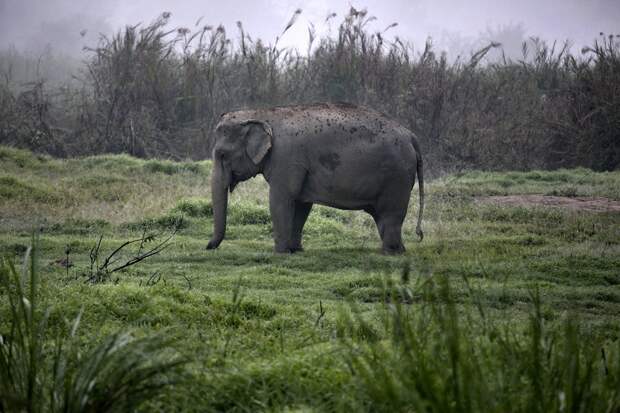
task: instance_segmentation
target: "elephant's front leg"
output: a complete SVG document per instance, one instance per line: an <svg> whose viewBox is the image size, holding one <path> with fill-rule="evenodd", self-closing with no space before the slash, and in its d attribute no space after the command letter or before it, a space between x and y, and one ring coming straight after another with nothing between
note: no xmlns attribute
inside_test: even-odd
<svg viewBox="0 0 620 413"><path fill-rule="evenodd" d="M295 202L290 195L285 191L271 186L269 194L270 210L272 220L275 245L275 251L279 253L284 253L293 252L292 240L295 212Z"/></svg>
<svg viewBox="0 0 620 413"><path fill-rule="evenodd" d="M295 212L293 224L291 240L292 242L292 251L303 251L302 242L302 236L303 228L310 212L313 204L309 203L301 202L297 201L295 204Z"/></svg>

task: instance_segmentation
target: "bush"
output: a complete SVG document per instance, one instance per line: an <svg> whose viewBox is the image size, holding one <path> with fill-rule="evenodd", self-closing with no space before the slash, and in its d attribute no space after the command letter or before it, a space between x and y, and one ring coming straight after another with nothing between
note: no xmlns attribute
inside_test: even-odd
<svg viewBox="0 0 620 413"><path fill-rule="evenodd" d="M203 170L200 165L201 164L190 162L185 162L181 163L162 160L150 160L144 163L144 169L149 172L158 173L163 173L168 175L172 175L177 173L186 172L196 173L203 172Z"/></svg>
<svg viewBox="0 0 620 413"><path fill-rule="evenodd" d="M189 220L180 215L168 214L159 217L142 219L143 220L126 224L126 228L131 231L145 231L160 230L164 231L168 230L172 231L173 229L180 230L185 229L189 227Z"/></svg>
<svg viewBox="0 0 620 413"><path fill-rule="evenodd" d="M430 40L418 50L396 38L389 42L385 33L370 33L367 24L374 18L365 11L351 8L333 34L316 40L310 27L311 44L307 55L252 39L239 23L239 42L233 43L222 26L169 30L170 13L165 13L147 26L132 25L110 36L102 36L97 47L89 48L82 85L53 90L40 78L26 89L11 79L0 86L0 144L16 145L61 156L124 152L141 157L205 159L211 154L213 128L223 112L237 108L309 103L316 101L344 101L365 105L387 113L418 134L428 169L435 174L468 168L524 170L582 166L598 170L615 170L620 164L619 114L620 110L620 40L612 35L603 36L574 56L566 45L557 49L536 38L523 41L523 56L519 59L484 60L500 46L496 42L473 52L469 59L450 59L446 54L435 51ZM158 161L144 166L170 175L178 172L172 165ZM0 55L8 64L19 57L9 54Z"/></svg>
<svg viewBox="0 0 620 413"><path fill-rule="evenodd" d="M174 213L179 213L189 217L198 218L210 218L213 214L213 210L211 202L207 201L199 200L184 200L176 204L173 210Z"/></svg>
<svg viewBox="0 0 620 413"><path fill-rule="evenodd" d="M574 319L569 316L560 328L547 328L537 288L532 288L530 296L532 307L527 328L523 331L515 331L512 326L492 317L472 292L473 308L479 308L477 315L458 305L447 278L433 277L412 290L406 285L391 285L392 296L420 296L426 304L413 310L398 300L392 300L384 307L383 326L389 339L385 342L373 340L362 342L355 338L343 340L348 349L347 362L351 367L358 394L356 410L394 412L417 411L440 412L480 412L614 411L620 409L620 345L598 340L581 331ZM357 311L345 323L349 332L361 327L372 328Z"/></svg>
<svg viewBox="0 0 620 413"><path fill-rule="evenodd" d="M266 225L271 223L271 218L270 213L267 207L248 202L243 202L239 203L231 203L229 206L228 215L228 219L231 225Z"/></svg>
<svg viewBox="0 0 620 413"><path fill-rule="evenodd" d="M71 322L69 330L59 335L54 334L48 324L50 310L41 299L35 248L28 250L24 259L27 264L22 274L18 273L11 259L2 259L0 266L0 294L8 303L8 324L3 324L0 333L0 411L55 412L72 412L95 411L102 412L133 411L180 380L180 368L185 362L169 351L172 343L162 335L136 339L130 333L120 332L107 336L87 350L80 349L76 333L80 323L81 313Z"/></svg>
<svg viewBox="0 0 620 413"><path fill-rule="evenodd" d="M11 176L0 176L0 197L8 200L17 201L15 200L24 201L31 200L41 202L54 204L62 201L62 196L52 192L47 188L41 187L36 185Z"/></svg>

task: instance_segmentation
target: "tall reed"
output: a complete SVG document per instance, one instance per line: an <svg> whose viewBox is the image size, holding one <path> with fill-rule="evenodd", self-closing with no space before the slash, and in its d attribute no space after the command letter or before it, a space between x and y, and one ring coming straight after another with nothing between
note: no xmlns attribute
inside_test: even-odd
<svg viewBox="0 0 620 413"><path fill-rule="evenodd" d="M547 326L538 289L533 286L530 295L530 316L525 328L516 327L493 312L471 288L467 298L456 294L448 277L431 277L413 286L387 284L381 336L389 337L386 341L350 339L346 334L347 359L358 394L358 410L395 412L416 411L441 412L563 412L612 412L620 410L620 343L594 339L581 329L575 319L567 317L560 327ZM350 331L373 329L358 311L354 311L354 316L344 320ZM418 301L425 304L411 307L410 303Z"/></svg>
<svg viewBox="0 0 620 413"><path fill-rule="evenodd" d="M99 44L86 50L85 67L78 77L81 86L50 87L43 79L25 89L12 80L9 62L18 60L15 54L0 54L0 66L4 81L0 85L0 143L23 146L61 156L69 156L107 152L126 152L140 157L203 158L210 156L211 132L221 113L237 108L341 100L366 105L391 115L418 134L432 173L469 168L504 169L550 168L583 166L599 170L613 170L620 164L620 127L620 43L617 35L605 35L577 55L565 45L550 44L535 38L523 42L523 58L491 60L487 56L497 56L502 45L495 42L472 52L470 58L452 58L434 49L431 39L419 46L390 35L391 24L382 32L372 32L369 23L376 19L366 11L351 9L332 33L318 39L312 25L309 29L310 46L305 53L253 38L239 21L233 37L221 26L204 25L199 19L194 28L170 28L168 12L150 24L129 26L109 37L102 35ZM293 17L283 32L297 22Z"/></svg>

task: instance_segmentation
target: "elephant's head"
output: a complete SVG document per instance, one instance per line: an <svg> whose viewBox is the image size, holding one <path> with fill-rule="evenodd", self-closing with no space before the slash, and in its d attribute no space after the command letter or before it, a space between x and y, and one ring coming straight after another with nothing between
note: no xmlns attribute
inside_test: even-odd
<svg viewBox="0 0 620 413"><path fill-rule="evenodd" d="M254 176L261 172L272 144L273 133L271 127L265 122L253 119L245 120L239 120L235 117L224 114L215 129L215 142L212 155L213 162L212 183L212 199L214 222L214 233L206 249L217 248L225 236L228 195L228 191L232 192L237 184Z"/></svg>

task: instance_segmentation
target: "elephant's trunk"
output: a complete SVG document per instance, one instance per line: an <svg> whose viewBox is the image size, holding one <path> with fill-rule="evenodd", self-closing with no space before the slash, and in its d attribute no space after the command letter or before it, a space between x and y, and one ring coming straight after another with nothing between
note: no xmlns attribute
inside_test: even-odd
<svg viewBox="0 0 620 413"><path fill-rule="evenodd" d="M213 164L212 181L211 185L212 195L212 201L214 224L214 230L213 235L208 244L207 249L214 249L218 247L225 236L226 226L226 221L228 197L228 191L231 180L231 171L222 163L221 159L215 159Z"/></svg>

